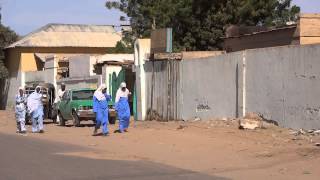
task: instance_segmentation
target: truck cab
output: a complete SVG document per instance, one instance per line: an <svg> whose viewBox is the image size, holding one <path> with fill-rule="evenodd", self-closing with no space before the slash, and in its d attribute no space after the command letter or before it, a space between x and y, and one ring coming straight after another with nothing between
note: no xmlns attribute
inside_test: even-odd
<svg viewBox="0 0 320 180"><path fill-rule="evenodd" d="M74 126L78 127L80 126L80 122L83 121L91 120L95 122L95 114L93 111L93 97L95 90L96 89L85 88L81 89L78 89L66 90L59 104L58 103L58 108L59 124L64 127L67 120L72 120ZM110 102L109 107L109 122L114 124L114 120L116 116L115 110L114 110L112 106L113 106L112 102Z"/></svg>

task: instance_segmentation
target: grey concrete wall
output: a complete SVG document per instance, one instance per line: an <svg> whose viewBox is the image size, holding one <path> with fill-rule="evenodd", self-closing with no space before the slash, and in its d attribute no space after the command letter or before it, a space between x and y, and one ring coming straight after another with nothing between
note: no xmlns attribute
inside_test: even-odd
<svg viewBox="0 0 320 180"><path fill-rule="evenodd" d="M53 84L54 82L54 70L52 69L47 69L44 71L39 71L29 72L25 72L25 82L26 84L34 82L42 82L49 83Z"/></svg>
<svg viewBox="0 0 320 180"><path fill-rule="evenodd" d="M93 89L97 88L100 84L101 80L101 76L97 76L99 75L95 76L94 76L82 78L68 78L61 80L58 81L57 84L60 88L60 86L62 82L65 83L67 89L71 89L88 88L93 88Z"/></svg>
<svg viewBox="0 0 320 180"><path fill-rule="evenodd" d="M4 97L1 97L1 98L5 104L2 105L6 107L6 109L13 109L15 105L15 95L17 94L18 88L22 85L21 82L21 76L22 72L18 71L16 75L14 76L10 76L8 79L7 89L4 90L8 92L5 92Z"/></svg>
<svg viewBox="0 0 320 180"><path fill-rule="evenodd" d="M305 128L307 129L320 128L320 45L311 45L307 46L298 46L271 48L246 51L247 63L247 80L246 89L247 111L261 113L268 119L276 120L281 126L293 128Z"/></svg>
<svg viewBox="0 0 320 180"><path fill-rule="evenodd" d="M181 63L181 72L182 76L181 83L181 94L182 98L181 107L182 105L181 113L182 119L189 120L198 117L202 119L210 119L220 117L235 117L239 112L239 97L240 93L238 84L241 82L240 69L242 65L242 53L233 53L214 57L190 60L183 60Z"/></svg>
<svg viewBox="0 0 320 180"><path fill-rule="evenodd" d="M225 117L240 117L244 115L244 112L254 112L262 114L267 119L277 121L279 125L283 127L293 128L320 129L320 45L308 45L306 46L290 46L250 50L227 54L218 56L199 59L183 60L177 63L180 71L176 86L177 90L171 88L167 88L169 82L168 77L175 73L174 71L168 71L168 62L159 62L155 63L155 72L154 77L155 89L151 91L152 74L150 66L151 62L146 63L146 75L148 108L150 108L150 97L151 92L157 95L152 98L158 114L164 115L169 111L176 111L181 119L190 120L198 117L202 119L211 119ZM176 99L179 107L176 110L167 106L168 102L167 97L177 91Z"/></svg>
<svg viewBox="0 0 320 180"><path fill-rule="evenodd" d="M90 75L90 55L81 55L79 56L75 56L70 58L69 61L69 76L72 77L89 77Z"/></svg>

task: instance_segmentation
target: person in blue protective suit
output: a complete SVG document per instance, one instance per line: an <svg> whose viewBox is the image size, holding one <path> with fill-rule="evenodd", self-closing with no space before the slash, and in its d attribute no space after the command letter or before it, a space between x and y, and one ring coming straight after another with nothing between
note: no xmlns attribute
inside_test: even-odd
<svg viewBox="0 0 320 180"><path fill-rule="evenodd" d="M32 132L35 133L44 133L43 126L43 116L44 116L42 100L41 88L38 85L35 90L32 94L30 94L27 100L27 102L28 110L31 116L32 122Z"/></svg>
<svg viewBox="0 0 320 180"><path fill-rule="evenodd" d="M25 121L26 113L26 109L27 97L22 87L20 87L16 96L15 97L15 103L16 101L15 109L15 113L17 124L17 133L20 133L25 134L26 132Z"/></svg>
<svg viewBox="0 0 320 180"><path fill-rule="evenodd" d="M116 94L115 104L115 108L117 112L119 121L119 129L115 131L115 133L119 133L128 132L129 125L130 121L130 109L128 100L128 96L131 95L131 94L127 88L126 87L126 83L124 82L122 82Z"/></svg>
<svg viewBox="0 0 320 180"><path fill-rule="evenodd" d="M111 101L111 96L107 94L106 89L107 91L106 85L103 84L95 91L93 99L93 111L95 112L96 116L96 124L94 129L93 136L97 136L98 134L97 132L101 125L102 125L102 134L103 136L107 136L109 135L108 124L108 113L109 111L108 106L110 99Z"/></svg>

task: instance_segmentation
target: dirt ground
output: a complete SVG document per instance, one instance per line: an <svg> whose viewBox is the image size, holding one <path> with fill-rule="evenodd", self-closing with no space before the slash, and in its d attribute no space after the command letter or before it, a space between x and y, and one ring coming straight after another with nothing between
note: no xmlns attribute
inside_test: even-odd
<svg viewBox="0 0 320 180"><path fill-rule="evenodd" d="M34 134L30 133L32 127L28 126L28 133L25 138L35 138L87 147L91 150L84 152L63 152L64 155L85 157L89 158L98 159L129 160L133 161L140 160L155 162L184 169L232 179L246 180L251 179L272 179L274 180L293 179L320 180L320 147L314 145L316 142L320 142L320 137L317 136L293 135L290 130L277 127L273 127L251 131L247 130L238 130L236 121L228 120L216 120L214 121L178 122L132 122L128 133L122 134L117 134L111 133L110 137L95 137L91 136L93 129L90 122L84 122L85 126L77 128L71 126L63 127L58 126L46 121L45 128L45 134ZM14 115L12 111L0 111L0 133L19 135L14 132L16 131ZM113 132L117 127L117 125L110 125L110 131Z"/></svg>

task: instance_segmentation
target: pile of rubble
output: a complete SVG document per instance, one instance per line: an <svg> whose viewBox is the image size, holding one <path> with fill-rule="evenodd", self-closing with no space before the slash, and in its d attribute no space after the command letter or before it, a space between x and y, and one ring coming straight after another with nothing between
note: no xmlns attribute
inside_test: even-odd
<svg viewBox="0 0 320 180"><path fill-rule="evenodd" d="M320 130L316 130L312 129L314 130L309 130L307 131L303 129L299 129L301 130L291 130L291 134L296 136L301 135L313 136L317 136L320 135Z"/></svg>
<svg viewBox="0 0 320 180"><path fill-rule="evenodd" d="M278 123L275 121L265 119L262 115L255 113L250 113L252 112L248 113L242 118L238 120L239 124L239 129L247 129L251 130L258 129L258 128L263 129L273 126L278 126Z"/></svg>
<svg viewBox="0 0 320 180"><path fill-rule="evenodd" d="M299 130L290 130L290 134L296 136L292 139L295 140L299 140L299 136L301 139L301 137L305 137L305 139L308 139L312 144L313 142L315 146L319 146L320 148L320 130L314 130L316 129L308 130L301 129ZM315 139L318 139L318 142L314 142Z"/></svg>

